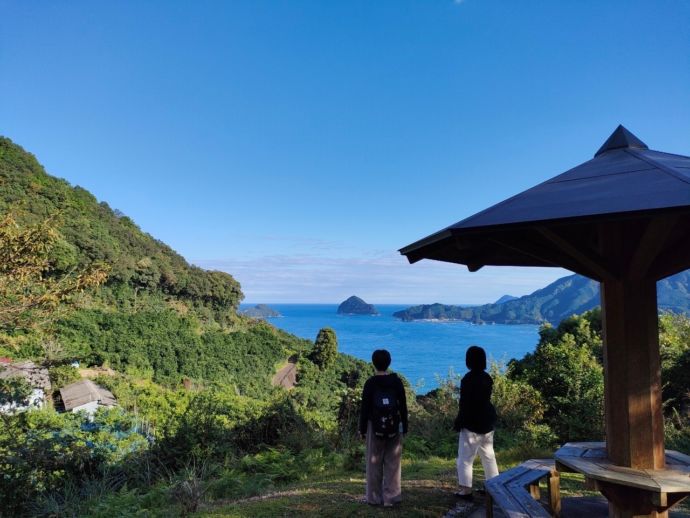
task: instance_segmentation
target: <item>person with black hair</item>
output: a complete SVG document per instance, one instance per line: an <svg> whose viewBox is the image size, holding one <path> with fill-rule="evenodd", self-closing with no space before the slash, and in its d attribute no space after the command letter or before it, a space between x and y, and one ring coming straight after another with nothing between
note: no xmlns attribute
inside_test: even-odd
<svg viewBox="0 0 690 518"><path fill-rule="evenodd" d="M459 411L454 423L454 430L459 432L458 455L456 463L459 487L456 495L464 499L472 499L472 468L475 457L479 453L487 480L498 475L498 471L493 446L494 427L496 419L496 411L490 400L494 381L486 371L486 352L479 346L470 346L466 353L466 365L469 371L461 380Z"/></svg>
<svg viewBox="0 0 690 518"><path fill-rule="evenodd" d="M372 362L375 368L375 374L366 381L363 389L359 425L359 431L362 439L366 440L366 502L371 505L383 505L388 508L401 501L401 470L402 436L408 432L408 416L405 392L401 379L394 373L388 373L387 370L391 363L391 354L386 350L375 350L372 355Z"/></svg>

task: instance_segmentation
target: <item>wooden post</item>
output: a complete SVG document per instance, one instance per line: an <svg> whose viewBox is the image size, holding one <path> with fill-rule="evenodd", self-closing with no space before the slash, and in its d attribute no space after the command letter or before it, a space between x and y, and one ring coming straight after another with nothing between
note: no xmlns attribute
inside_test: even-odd
<svg viewBox="0 0 690 518"><path fill-rule="evenodd" d="M602 317L604 336L605 401L606 411L606 435L608 455L611 461L618 465L641 469L663 469L665 464L658 325L656 298L656 282L651 279L625 279L606 279L601 283ZM615 490L605 494L610 501L610 516L623 518L642 516L666 516L667 513L644 512L629 507L630 499L621 493L621 498L616 498Z"/></svg>
<svg viewBox="0 0 690 518"><path fill-rule="evenodd" d="M665 467L660 362L656 297L656 282L652 280L607 280L602 283L602 314L604 333L604 353L606 412L606 430L608 457L617 465L645 469L661 469Z"/></svg>
<svg viewBox="0 0 690 518"><path fill-rule="evenodd" d="M559 517L561 513L560 486L560 475L558 470L552 470L548 478L548 494L552 517Z"/></svg>

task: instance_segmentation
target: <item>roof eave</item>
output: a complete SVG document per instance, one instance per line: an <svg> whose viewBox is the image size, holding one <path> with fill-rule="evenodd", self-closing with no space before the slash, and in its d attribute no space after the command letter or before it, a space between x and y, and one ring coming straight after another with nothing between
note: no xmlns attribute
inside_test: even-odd
<svg viewBox="0 0 690 518"><path fill-rule="evenodd" d="M650 217L655 215L676 212L684 213L690 211L690 205L614 213L607 213L570 217L555 219L532 220L491 225L459 228L448 227L441 231L426 237L399 250L401 255L405 255L411 264L427 258L424 252L450 238L459 239L465 237L479 236L498 233L517 231L539 227L554 227L565 225L596 223L600 221L625 220Z"/></svg>

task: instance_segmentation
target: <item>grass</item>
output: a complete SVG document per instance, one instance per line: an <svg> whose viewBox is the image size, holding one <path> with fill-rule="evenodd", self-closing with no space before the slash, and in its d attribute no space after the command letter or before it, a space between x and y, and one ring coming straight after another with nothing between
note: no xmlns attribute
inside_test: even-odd
<svg viewBox="0 0 690 518"><path fill-rule="evenodd" d="M453 496L457 483L454 458L431 457L426 459L403 458L402 481L403 502L391 509L369 506L363 502L365 483L363 471L344 471L337 468L308 480L279 486L258 496L233 500L217 500L205 503L194 516L199 517L225 517L229 518L298 516L306 518L327 516L332 517L431 517L452 516L458 518L466 517L484 504L484 498L475 496L474 502L464 502ZM561 497L601 496L598 492L586 488L583 475L571 473L561 473ZM548 458L552 452L533 451L528 457L521 451L504 450L496 453L500 471L505 471L529 458ZM483 486L483 471L478 460L474 467L475 488ZM546 486L542 481L542 496L547 495ZM688 507L680 505L678 511L687 512Z"/></svg>
<svg viewBox="0 0 690 518"><path fill-rule="evenodd" d="M379 516L432 517L442 516L458 505L458 500L453 494L456 488L455 460L434 457L424 460L403 459L403 480L402 484L403 502L391 509L366 505L362 500L365 492L364 472L334 473L306 483L288 485L266 495L234 501L216 501L208 504L194 516L215 517L272 517L291 516L314 517L330 516L335 517L375 517ZM478 504L468 503L460 506L458 516L467 516Z"/></svg>

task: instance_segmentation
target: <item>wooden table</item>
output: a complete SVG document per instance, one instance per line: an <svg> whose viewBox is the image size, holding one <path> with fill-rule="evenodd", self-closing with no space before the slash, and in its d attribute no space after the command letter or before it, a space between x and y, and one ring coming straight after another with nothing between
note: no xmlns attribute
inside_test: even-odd
<svg viewBox="0 0 690 518"><path fill-rule="evenodd" d="M636 469L614 465L607 457L606 444L602 442L567 443L554 454L557 471L576 472L584 474L587 482L602 493L608 500L623 508L647 510L645 514L655 512L663 512L690 495L690 456L671 450L665 451L666 469Z"/></svg>

